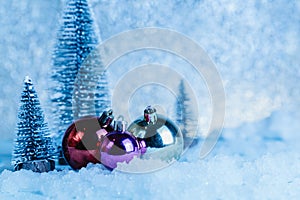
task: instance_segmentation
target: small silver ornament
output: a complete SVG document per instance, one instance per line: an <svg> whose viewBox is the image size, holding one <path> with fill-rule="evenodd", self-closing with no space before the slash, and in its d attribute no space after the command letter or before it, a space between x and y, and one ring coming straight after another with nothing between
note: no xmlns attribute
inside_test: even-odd
<svg viewBox="0 0 300 200"><path fill-rule="evenodd" d="M138 140L142 140L145 143L147 150L145 154L143 154L141 158L168 161L166 162L172 161L175 159L179 159L183 151L183 137L181 132L177 125L165 116L157 114L155 108L148 106L144 111L144 116L139 118L129 125L127 130L135 136Z"/></svg>

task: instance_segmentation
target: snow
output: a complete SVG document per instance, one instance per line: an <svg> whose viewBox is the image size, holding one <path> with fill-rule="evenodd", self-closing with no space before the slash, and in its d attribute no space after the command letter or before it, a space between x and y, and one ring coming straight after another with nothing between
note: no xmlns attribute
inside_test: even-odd
<svg viewBox="0 0 300 200"><path fill-rule="evenodd" d="M17 172L13 172L6 170L1 174L1 188L0 199L43 199L47 198L54 199L148 199L241 199L239 198L248 199L296 199L300 194L299 190L300 178L299 174L300 166L300 159L297 153L280 152L272 155L265 155L254 161L249 161L242 157L236 156L220 155L204 160L200 160L192 162L177 162L167 168L153 173L134 174L116 171L110 172L99 165L91 165L77 172L71 170L55 171L41 174L23 170Z"/></svg>
<svg viewBox="0 0 300 200"><path fill-rule="evenodd" d="M24 170L11 172L10 157L15 130L18 106L24 78L27 74L32 78L49 122L53 123L48 114L50 110L49 95L51 56L64 1L12 0L1 2L0 13L0 99L1 129L0 154L0 199L109 199L113 198L124 199L285 199L297 199L300 195L300 149L298 143L300 136L300 90L299 86L300 74L299 64L300 36L300 2L296 0L287 1L277 0L273 1L263 0L250 1L208 0L199 1L195 0L179 1L175 0L157 1L126 1L90 0L100 32L103 41L121 32L143 27L156 27L172 29L189 37L203 47L215 64L222 78L226 96L226 116L224 129L221 137L213 151L205 159L199 159L200 144L187 151L180 161L155 172L141 174L127 173L116 170L111 172L99 165L91 165L79 171L74 171L67 168L62 170L39 174ZM166 53L148 50L143 52L134 52L116 60L109 69L110 87L112 91L125 72L146 63L156 63L172 67L185 77L198 95L199 101L201 132L207 131L211 116L211 106L210 97L203 79L196 77L188 63L182 59ZM137 90L132 99L130 107L132 116L139 116L145 106L151 103L151 96L147 96L147 102L143 103L143 94L147 94L151 89L147 86ZM174 98L170 92L156 85L159 94L154 94L155 103L167 113L171 112ZM128 165L120 165L118 169L134 169L140 162L135 160ZM165 165L160 161L152 161L157 165ZM146 166L152 166L144 161Z"/></svg>
<svg viewBox="0 0 300 200"><path fill-rule="evenodd" d="M27 83L32 84L32 81L30 77L29 76L25 76L24 81L24 83ZM29 89L31 89L30 87Z"/></svg>

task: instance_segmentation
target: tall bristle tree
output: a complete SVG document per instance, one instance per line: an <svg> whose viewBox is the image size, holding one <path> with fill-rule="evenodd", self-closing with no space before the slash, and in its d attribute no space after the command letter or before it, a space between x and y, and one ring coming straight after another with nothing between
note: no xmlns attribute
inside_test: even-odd
<svg viewBox="0 0 300 200"><path fill-rule="evenodd" d="M110 98L107 79L107 75L101 60L101 57L98 50L93 50L89 55L81 66L75 81L73 99L73 111L74 119L89 115L95 115L99 116L102 112L110 107Z"/></svg>
<svg viewBox="0 0 300 200"><path fill-rule="evenodd" d="M17 124L17 130L14 148L13 153L12 164L16 167L18 164L37 160L54 160L54 149L47 123L45 122L43 112L36 92L33 86L31 79L27 76L24 81L24 88L22 93L21 98L20 106L18 115L19 121Z"/></svg>
<svg viewBox="0 0 300 200"><path fill-rule="evenodd" d="M91 89L91 85L96 86L93 88L98 88L99 75L92 72L96 68L102 67L101 56L96 52L93 56L93 61L90 63L86 62L86 59L99 43L100 39L97 33L97 29L92 16L87 0L68 0L66 6L62 19L62 24L58 32L56 45L53 57L53 71L52 78L55 83L54 87L52 87L52 95L51 100L54 104L53 111L54 116L53 121L54 130L56 133L56 141L57 145L60 145L64 132L73 120L84 115L95 115L95 110L101 112L109 106L99 107L99 102L105 101L98 97L102 95L100 94L108 93L108 90L96 90ZM85 67L78 76L78 74L83 63L84 63ZM107 80L101 84L103 84L107 86Z"/></svg>
<svg viewBox="0 0 300 200"><path fill-rule="evenodd" d="M95 103L96 115L99 116L101 115L104 110L109 110L107 109L111 108L110 94L108 86L107 75L106 71L103 71L100 75L99 81L96 88L95 99Z"/></svg>

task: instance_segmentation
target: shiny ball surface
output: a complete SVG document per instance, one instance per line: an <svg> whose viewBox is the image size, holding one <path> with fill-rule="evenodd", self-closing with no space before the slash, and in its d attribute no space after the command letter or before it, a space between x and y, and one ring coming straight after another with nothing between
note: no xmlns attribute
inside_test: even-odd
<svg viewBox="0 0 300 200"><path fill-rule="evenodd" d="M183 151L183 137L181 132L177 125L168 118L162 115L157 114L157 117L154 123L149 123L145 117L141 117L130 124L127 130L138 139L142 139L145 143L147 151L141 158L147 158L158 159L166 161L171 161L174 159L179 159Z"/></svg>
<svg viewBox="0 0 300 200"><path fill-rule="evenodd" d="M97 117L87 117L78 120L71 124L68 129L67 129L63 138L62 144L62 148L64 156L69 165L74 169L79 169L83 167L86 167L88 163L100 163L100 155L99 151L100 143L99 141L102 136L107 134L106 130L101 128Z"/></svg>
<svg viewBox="0 0 300 200"><path fill-rule="evenodd" d="M116 168L118 163L120 163L124 162L128 163L136 156L140 156L144 151L140 145L137 139L127 132L115 131L108 133L106 136L102 137L101 143L100 152L101 163L109 169L111 169L111 170Z"/></svg>

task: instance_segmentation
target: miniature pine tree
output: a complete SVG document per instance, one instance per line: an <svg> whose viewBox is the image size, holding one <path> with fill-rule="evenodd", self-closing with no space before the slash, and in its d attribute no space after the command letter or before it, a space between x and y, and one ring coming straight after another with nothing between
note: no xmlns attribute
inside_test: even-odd
<svg viewBox="0 0 300 200"><path fill-rule="evenodd" d="M20 106L18 115L19 121L17 124L17 136L15 142L13 153L12 163L16 169L19 164L27 163L32 161L41 160L48 160L52 162L54 154L54 149L50 135L47 123L44 121L44 117L37 94L33 86L31 79L26 75L24 82L24 88L22 93L21 98Z"/></svg>
<svg viewBox="0 0 300 200"><path fill-rule="evenodd" d="M95 97L95 103L96 115L99 116L104 112L102 111L108 110L111 106L110 95L108 85L107 76L106 71L103 71L100 75L99 81L97 85Z"/></svg>
<svg viewBox="0 0 300 200"><path fill-rule="evenodd" d="M89 115L95 115L100 116L102 112L110 107L108 84L105 70L101 60L101 57L98 50L93 50L85 60L83 64L80 68L75 84L73 98L73 109L74 119L75 119Z"/></svg>
<svg viewBox="0 0 300 200"><path fill-rule="evenodd" d="M99 76L96 72L97 77L93 73L93 69L102 64L101 59L99 54L95 53L94 57L93 66L85 60L96 47L100 40L97 35L93 19L88 5L87 0L69 0L63 15L63 22L61 27L58 32L57 41L53 57L53 71L52 78L56 84L52 88L53 95L50 100L54 103L53 112L54 129L57 134L56 137L56 144L61 144L62 138L65 131L74 119L78 118L84 115L95 115L95 108L100 109L97 105L97 93L108 93L108 91L98 91L96 86ZM84 63L85 67L78 76L82 63ZM91 89L90 85L95 88L95 90ZM98 112L102 113L103 109Z"/></svg>
<svg viewBox="0 0 300 200"><path fill-rule="evenodd" d="M196 131L195 128L195 120L192 111L192 109L190 109L190 100L186 91L185 85L184 84L184 80L181 80L179 85L178 88L178 95L176 103L176 121L180 128L183 135L184 141L184 148L187 148L191 143L194 138L191 138L189 133L193 133Z"/></svg>

